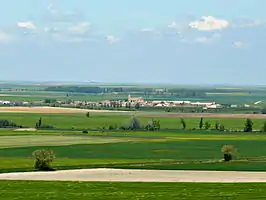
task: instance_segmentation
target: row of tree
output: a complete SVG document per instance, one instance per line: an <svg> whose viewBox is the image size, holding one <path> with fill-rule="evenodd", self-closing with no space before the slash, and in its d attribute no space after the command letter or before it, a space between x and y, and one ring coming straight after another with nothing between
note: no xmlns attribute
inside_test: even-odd
<svg viewBox="0 0 266 200"><path fill-rule="evenodd" d="M160 120L152 119L146 125L142 125L140 121L136 116L132 116L132 117L129 121L129 122L119 127L118 126L110 125L108 128L110 130L115 130L113 129L120 130L142 130L153 131L160 130L161 128L161 124ZM226 129L225 126L217 121L215 123L213 126L210 122L206 121L202 118L201 117L198 125L198 129L203 130L211 130L209 129L221 131L223 132L227 130ZM243 130L243 132L252 132L253 130L253 123L251 119L246 119ZM180 122L181 126L183 130L187 130L187 124L185 119L181 117ZM266 122L265 122L262 127L260 131L265 132L266 132ZM87 117L89 117L89 113L87 113ZM107 129L106 128L102 128L105 129ZM195 127L194 130L196 129Z"/></svg>

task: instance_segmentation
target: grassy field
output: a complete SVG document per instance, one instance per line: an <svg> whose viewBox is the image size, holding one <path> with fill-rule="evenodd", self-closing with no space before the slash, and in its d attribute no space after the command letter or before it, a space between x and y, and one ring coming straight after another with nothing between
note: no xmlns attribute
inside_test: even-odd
<svg viewBox="0 0 266 200"><path fill-rule="evenodd" d="M192 200L202 198L209 200L217 199L218 200L248 200L252 199L257 200L266 198L266 184L260 184L256 183L248 184L205 184L183 183L103 183L63 182L45 182L23 181L0 181L0 199L7 200L22 200L26 199L31 200L42 200L51 199L64 200L71 199L88 200L86 199L95 200L104 200L108 199L117 200L121 199L137 200L135 199L144 200L176 199L177 200L188 199Z"/></svg>
<svg viewBox="0 0 266 200"><path fill-rule="evenodd" d="M110 114L106 113L91 113L90 118L86 118L85 114L53 114L19 113L0 113L0 119L7 119L12 121L17 124L29 127L35 127L36 122L37 122L41 116L44 124L48 125L52 125L59 129L97 129L101 127L105 127L107 128L111 125L115 125L119 126L124 125L129 121L133 112L127 113L114 113ZM246 119L212 118L207 118L203 120L208 122L212 124L212 128L214 128L216 122L223 124L225 128L232 129L239 129L243 130ZM174 117L169 117L161 115L160 117L154 117L159 120L160 120L162 129L180 129L181 127L180 118ZM153 117L159 114L154 113L154 115L150 114L141 113L137 113L137 115L143 125L147 124ZM186 124L188 129L198 128L200 118L185 118ZM266 119L253 119L253 128L257 130L261 129Z"/></svg>
<svg viewBox="0 0 266 200"><path fill-rule="evenodd" d="M190 169L213 170L234 170L265 171L266 167L266 151L265 147L266 141L266 134L256 134L209 132L211 133L197 132L193 133L189 132L125 132L91 133L86 136L77 135L73 132L67 132L60 136L58 132L53 132L25 133L26 135L21 135L16 132L13 136L1 136L0 159L0 172L13 171L27 171L32 170L33 162L31 155L33 151L44 148L51 149L56 152L56 159L54 165L57 169L88 168L99 167L128 168L161 169ZM221 162L222 157L221 148L224 145L234 145L237 149L234 162L228 163ZM5 135L9 133L5 131Z"/></svg>

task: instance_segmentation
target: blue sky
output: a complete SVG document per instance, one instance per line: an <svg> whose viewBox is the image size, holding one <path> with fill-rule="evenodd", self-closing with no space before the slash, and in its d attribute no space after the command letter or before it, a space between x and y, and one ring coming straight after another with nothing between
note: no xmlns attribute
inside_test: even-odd
<svg viewBox="0 0 266 200"><path fill-rule="evenodd" d="M241 1L237 0L203 0L199 1L191 0L180 1L176 0L152 1L130 0L80 0L76 1L68 0L25 0L21 1L9 0L2 0L0 24L0 66L2 70L0 74L1 80L61 81L83 81L90 80L108 82L172 83L181 84L266 84L264 76L266 72L266 60L264 55L266 44L266 14L263 8L266 6L266 0Z"/></svg>

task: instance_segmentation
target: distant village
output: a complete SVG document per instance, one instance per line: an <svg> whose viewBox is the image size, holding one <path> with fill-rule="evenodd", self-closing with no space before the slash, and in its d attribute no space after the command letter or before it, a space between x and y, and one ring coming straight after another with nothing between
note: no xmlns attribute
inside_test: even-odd
<svg viewBox="0 0 266 200"><path fill-rule="evenodd" d="M218 109L226 107L236 108L239 107L243 107L248 108L252 106L246 104L244 105L225 105L219 104L215 102L195 102L189 101L183 100L185 101L162 100L147 101L142 97L134 97L130 95L129 94L127 100L112 100L94 101L96 102L88 101L73 101L69 100L63 101L54 101L56 102L46 100L40 101L27 102L27 101L20 102L16 101L16 102L5 100L0 100L0 105L5 106L40 106L50 104L56 104L56 106L71 106L75 107L79 106L98 107L119 107L121 108L126 107L124 108L132 107L130 108L137 107L155 107L160 108L185 107L201 107L204 109Z"/></svg>

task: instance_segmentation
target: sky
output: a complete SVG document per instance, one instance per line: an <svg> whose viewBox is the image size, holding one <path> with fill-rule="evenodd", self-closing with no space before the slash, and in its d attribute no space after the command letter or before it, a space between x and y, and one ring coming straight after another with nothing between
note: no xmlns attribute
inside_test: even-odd
<svg viewBox="0 0 266 200"><path fill-rule="evenodd" d="M76 1L70 0L1 0L0 15L0 80L55 81L82 81L148 83L195 84L223 84L266 85L266 60L265 56L266 46L266 23L265 0L254 0L250 1L236 0L166 0L162 1L142 0L80 0Z"/></svg>

